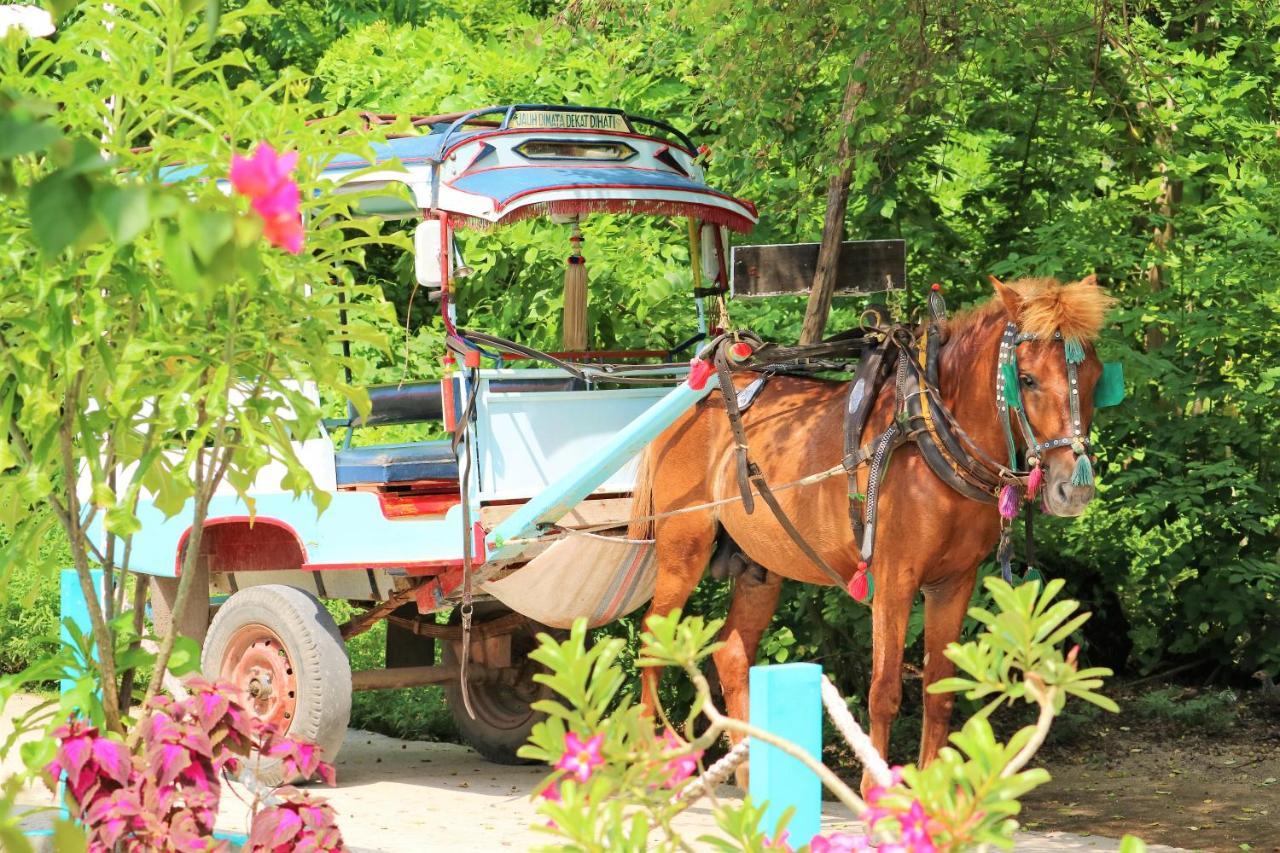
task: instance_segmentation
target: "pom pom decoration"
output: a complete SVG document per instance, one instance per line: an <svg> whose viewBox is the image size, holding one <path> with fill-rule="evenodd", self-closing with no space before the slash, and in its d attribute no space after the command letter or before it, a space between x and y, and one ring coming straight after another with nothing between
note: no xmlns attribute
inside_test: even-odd
<svg viewBox="0 0 1280 853"><path fill-rule="evenodd" d="M1085 353L1083 345L1078 338L1067 338L1064 342L1064 352L1066 360L1069 364L1081 364L1085 359Z"/></svg>
<svg viewBox="0 0 1280 853"><path fill-rule="evenodd" d="M1083 453L1077 454L1075 468L1071 480L1072 486L1090 486L1094 485L1094 473L1088 456Z"/></svg>
<svg viewBox="0 0 1280 853"><path fill-rule="evenodd" d="M1020 496L1017 488L1011 484L1004 486L1001 490L998 501L998 507L1001 517L1007 520L1013 519L1017 513L1020 500Z"/></svg>
<svg viewBox="0 0 1280 853"><path fill-rule="evenodd" d="M1043 483L1044 475L1044 470L1037 461L1032 468L1028 476L1027 487L1027 499L1033 501Z"/></svg>
<svg viewBox="0 0 1280 853"><path fill-rule="evenodd" d="M874 593L874 580L866 561L859 561L857 570L848 583L847 590L854 599L861 603L868 603Z"/></svg>

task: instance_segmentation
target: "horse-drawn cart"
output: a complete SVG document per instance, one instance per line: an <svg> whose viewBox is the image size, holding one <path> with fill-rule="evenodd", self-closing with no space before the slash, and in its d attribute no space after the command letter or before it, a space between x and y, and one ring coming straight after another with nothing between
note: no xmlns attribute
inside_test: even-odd
<svg viewBox="0 0 1280 853"><path fill-rule="evenodd" d="M510 762L538 716L529 707L540 695L528 656L537 630L566 627L578 616L600 625L639 607L653 594L654 568L649 545L589 532L628 519L636 452L711 389L705 368L690 370L688 352L587 352L581 255L575 251L566 274L566 351L561 361L531 364L517 346L459 328L453 293L466 288L454 232L539 215L575 229L579 218L597 212L630 212L674 219L690 237L693 285L688 348L709 334L707 315L722 305L729 283L727 230L749 231L757 219L753 205L709 188L700 154L688 137L664 123L605 109L516 105L415 122L421 132L375 146L377 161L337 156L325 170L345 189L374 190L365 206L373 216L421 219L415 234L417 280L441 303L451 363L442 380L369 387L370 411L331 421L294 444L299 457L332 500L323 514L282 486L283 467L271 465L252 487L253 513L227 486L213 499L202 535L196 583L209 586L210 598L182 613L171 612L191 522L190 509L170 519L144 500L141 531L133 537L132 569L152 576L154 618L202 642L205 674L230 679L243 689L253 713L321 746L332 760L348 725L351 691L442 684L463 734L483 755ZM343 642L381 622L387 622L386 669L351 672ZM435 423L449 439L370 445L379 428L410 423ZM357 604L358 614L340 626L320 602L337 599ZM553 526L563 535L550 544L542 535Z"/></svg>

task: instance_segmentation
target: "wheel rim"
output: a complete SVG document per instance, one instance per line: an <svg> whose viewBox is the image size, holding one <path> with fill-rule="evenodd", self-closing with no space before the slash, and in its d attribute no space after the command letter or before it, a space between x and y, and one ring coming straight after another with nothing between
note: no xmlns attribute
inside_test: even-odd
<svg viewBox="0 0 1280 853"><path fill-rule="evenodd" d="M263 625L249 624L238 629L229 640L220 669L220 675L236 687L247 710L253 718L282 732L288 730L294 718L297 701L297 676L286 647L278 634Z"/></svg>
<svg viewBox="0 0 1280 853"><path fill-rule="evenodd" d="M469 695L476 720L488 727L497 730L518 730L525 726L537 714L530 706L543 697L540 685L532 680L532 674L543 670L540 666L529 659L527 654L537 647L536 639L530 631L519 631L512 636L512 658L524 662L521 671L514 684L471 681Z"/></svg>

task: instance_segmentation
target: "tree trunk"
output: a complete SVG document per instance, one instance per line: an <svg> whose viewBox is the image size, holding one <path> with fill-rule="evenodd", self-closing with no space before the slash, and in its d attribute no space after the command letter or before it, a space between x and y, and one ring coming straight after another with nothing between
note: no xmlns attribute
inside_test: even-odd
<svg viewBox="0 0 1280 853"><path fill-rule="evenodd" d="M814 343L822 339L829 313L836 281L841 245L844 238L844 223L850 184L856 159L850 137L856 109L866 92L866 84L854 73L864 68L869 58L869 53L865 51L854 61L843 97L841 116L841 134L835 160L835 171L829 180L826 212L818 258L800 338L801 344Z"/></svg>

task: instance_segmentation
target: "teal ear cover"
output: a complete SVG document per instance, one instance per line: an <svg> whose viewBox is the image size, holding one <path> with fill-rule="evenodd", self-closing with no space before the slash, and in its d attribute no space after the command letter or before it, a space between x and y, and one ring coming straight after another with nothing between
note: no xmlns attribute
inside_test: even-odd
<svg viewBox="0 0 1280 853"><path fill-rule="evenodd" d="M1095 409L1110 407L1120 404L1125 399L1125 392L1123 372L1123 364L1119 362L1103 362L1102 367L1102 373L1095 387L1093 401Z"/></svg>

